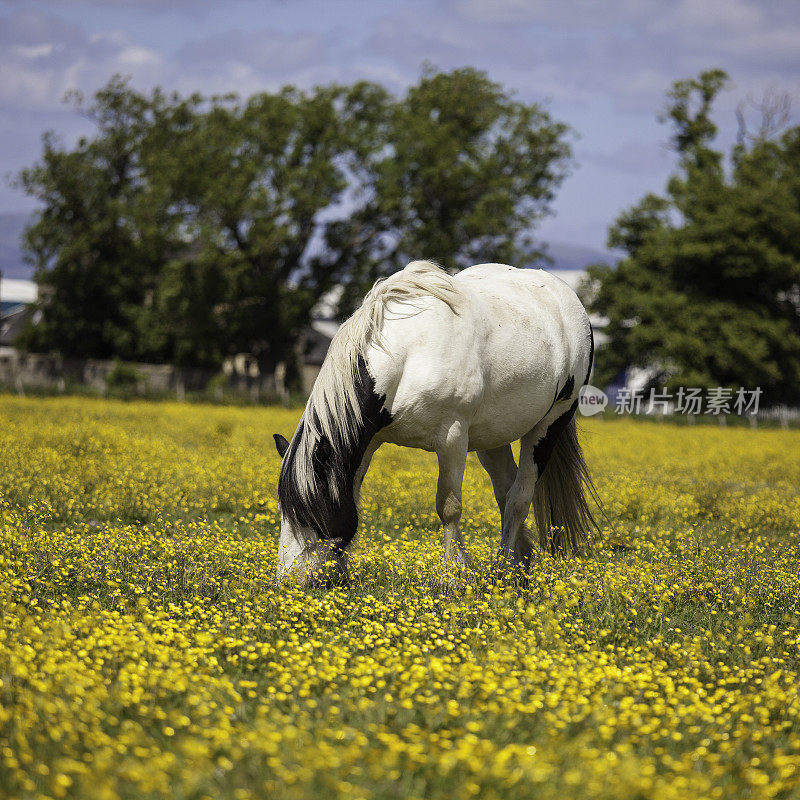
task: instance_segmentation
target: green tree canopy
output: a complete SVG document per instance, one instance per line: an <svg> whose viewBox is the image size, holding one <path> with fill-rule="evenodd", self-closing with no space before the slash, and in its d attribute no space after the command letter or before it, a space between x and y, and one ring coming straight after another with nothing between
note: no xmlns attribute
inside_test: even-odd
<svg viewBox="0 0 800 800"><path fill-rule="evenodd" d="M679 155L679 172L669 181L665 198L649 195L620 217L610 231L608 245L625 250L626 256L615 269L602 264L591 268L587 297L593 310L607 317L608 344L598 355L597 382L607 383L628 366L653 368L653 385L762 387L766 403L800 402L800 127L784 131L782 135L753 140L748 147L741 143L732 150L726 171L722 152L711 149L717 131L710 117L713 100L726 83L727 75L716 70L702 73L697 79L677 82L670 93L671 102L664 117L674 125L673 143Z"/></svg>
<svg viewBox="0 0 800 800"><path fill-rule="evenodd" d="M98 135L91 139L81 138L71 152L59 148L51 133L44 136L44 153L41 162L20 174L19 184L43 205L33 225L25 232L24 245L37 270L35 279L45 286L46 312L41 323L29 331L28 344L35 349L55 349L67 355L108 357L117 353L127 357L135 350L136 313L142 302L143 293L161 266L169 248L169 235L161 219L147 225L155 211L150 204L149 188L144 178L142 156L149 133L163 109L163 97L156 93L150 101L130 91L116 78L96 94L94 104L86 110L80 96L74 95L79 110L95 121Z"/></svg>
<svg viewBox="0 0 800 800"><path fill-rule="evenodd" d="M541 105L521 103L480 71L468 67L444 73L426 67L420 82L389 107L385 125L385 149L369 163L360 207L331 230L328 245L346 267L346 294L343 310L348 312L366 285L417 258L432 259L452 272L478 262L517 262L536 253L531 232L547 212L571 160L568 125L554 121Z"/></svg>
<svg viewBox="0 0 800 800"><path fill-rule="evenodd" d="M28 331L29 347L57 350L68 356L109 356L207 366L218 365L226 354L248 350L268 364L291 357L294 343L315 302L337 276L315 249L315 241L325 237L321 212L340 201L348 185L348 166L366 157L369 148L381 146L369 133L369 117L384 105L385 92L376 86L326 87L307 94L288 88L276 94L262 93L242 103L237 98L167 97L157 90L145 97L116 77L85 110L79 98L79 108L97 124L97 134L69 151L59 149L47 135L43 161L19 175L20 184L44 204L26 235L27 250L37 267L36 279L45 287L42 322Z"/></svg>
<svg viewBox="0 0 800 800"><path fill-rule="evenodd" d="M96 132L68 151L46 135L42 160L19 176L20 185L43 206L26 235L26 246L43 290L42 321L27 332L28 346L72 356L107 356L205 366L218 366L227 353L251 352L268 368L279 360L291 362L298 336L318 299L337 283L346 286L341 308L346 313L376 278L395 271L414 258L433 258L453 270L478 260L514 260L521 247L530 247L530 229L547 210L570 157L566 126L553 121L539 105L523 105L477 70L464 69L445 74L429 69L401 99L391 97L382 87L369 83L257 94L247 99L138 93L116 77L87 104L77 97L77 109L95 122Z"/></svg>

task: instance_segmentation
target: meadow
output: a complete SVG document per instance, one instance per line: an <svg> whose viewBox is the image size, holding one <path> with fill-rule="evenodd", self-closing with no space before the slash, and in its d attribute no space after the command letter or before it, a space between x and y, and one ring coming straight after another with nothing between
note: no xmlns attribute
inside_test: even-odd
<svg viewBox="0 0 800 800"><path fill-rule="evenodd" d="M279 515L275 490L279 465L271 433L291 434L300 412L288 410L0 397L0 797L19 798L242 800L249 798L800 798L800 431L729 429L616 420L582 420L582 438L606 513L602 534L589 557L560 560L535 557L528 588L492 587L484 579L499 539L499 518L486 475L471 455L465 482L465 536L477 573L451 590L441 588L441 531L434 511L435 459L427 453L386 447L377 454L362 494L363 527L351 565L351 586L331 589L276 588L274 581Z"/></svg>

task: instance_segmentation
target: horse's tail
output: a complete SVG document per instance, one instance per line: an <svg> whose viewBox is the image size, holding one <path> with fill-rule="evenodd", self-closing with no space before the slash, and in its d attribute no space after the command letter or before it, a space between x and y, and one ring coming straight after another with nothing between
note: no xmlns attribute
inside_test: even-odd
<svg viewBox="0 0 800 800"><path fill-rule="evenodd" d="M598 528L589 505L589 496L599 505L599 500L578 440L576 424L574 415L558 437L546 466L535 485L533 500L534 512L541 548L553 555L579 553L587 546L592 531Z"/></svg>

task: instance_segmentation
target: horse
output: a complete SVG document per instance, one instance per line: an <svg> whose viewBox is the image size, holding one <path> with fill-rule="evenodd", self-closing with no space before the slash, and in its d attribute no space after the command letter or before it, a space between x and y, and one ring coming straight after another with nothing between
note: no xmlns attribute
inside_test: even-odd
<svg viewBox="0 0 800 800"><path fill-rule="evenodd" d="M305 584L316 575L333 582L348 581L347 553L357 529L359 492L373 455L384 442L435 452L439 464L435 508L444 528L445 568L470 569L459 527L462 505L462 483L468 451L475 451L490 478L501 517L501 542L492 572L497 580L528 570L535 540L525 522L532 503L541 549L554 555L580 552L594 523L587 496L596 496L578 439L575 418L580 388L588 381L595 347L592 329L584 306L566 282L542 270L490 263L470 267L452 276L430 261L413 261L402 270L377 282L334 337L292 439L273 434L282 463L277 487L281 518L277 578ZM513 456L511 442L520 441L519 465Z"/></svg>

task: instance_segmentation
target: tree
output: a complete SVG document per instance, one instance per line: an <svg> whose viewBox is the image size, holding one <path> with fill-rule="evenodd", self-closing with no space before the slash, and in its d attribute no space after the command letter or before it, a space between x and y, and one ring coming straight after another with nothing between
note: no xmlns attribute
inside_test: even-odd
<svg viewBox="0 0 800 800"><path fill-rule="evenodd" d="M87 107L79 97L78 109L96 123L96 134L68 152L46 136L43 160L20 175L20 185L42 202L42 209L25 238L43 288L43 322L28 331L27 345L72 356L107 356L213 367L227 355L244 351L255 355L267 371L280 360L292 365L297 340L316 302L337 283L346 286L341 310L346 313L377 277L391 273L415 258L435 258L452 270L479 260L511 260L528 241L531 227L546 212L569 158L566 126L554 122L539 106L520 104L479 71L466 69L444 74L430 70L399 101L371 82L257 94L249 98L141 94L117 77Z"/></svg>
<svg viewBox="0 0 800 800"><path fill-rule="evenodd" d="M623 248L627 255L615 269L602 264L589 269L591 284L587 294L592 310L607 317L608 344L598 355L597 381L606 384L629 365L652 368L652 385L762 387L767 403L800 401L800 128L792 128L777 138L759 138L738 144L730 155L727 175L722 153L710 147L717 131L710 117L713 101L728 77L717 69L674 84L665 118L672 121L680 171L668 182L666 198L650 195L619 218L609 232L609 246Z"/></svg>
<svg viewBox="0 0 800 800"><path fill-rule="evenodd" d="M349 217L331 229L328 246L346 266L347 284L342 310L346 313L374 279L398 270L412 259L431 258L452 272L478 262L496 261L514 263L533 254L532 230L546 212L565 174L572 151L567 141L569 127L554 121L540 105L520 103L478 69L465 68L446 73L427 67L419 83L409 88L405 96L391 106L386 123L386 147L370 164L360 205Z"/></svg>
<svg viewBox="0 0 800 800"><path fill-rule="evenodd" d="M35 279L46 287L46 309L41 323L27 331L27 344L34 349L56 349L68 356L133 357L137 351L134 336L136 312L142 302L144 293L164 261L168 237L161 222L149 227L141 224L140 213L150 207L140 161L141 147L163 98L156 94L150 101L129 91L125 83L115 78L95 96L95 104L86 109L79 94L72 96L79 110L95 122L99 134L91 140L82 137L73 151L60 150L52 134L45 134L43 161L19 174L19 184L43 204L34 223L26 230L23 244L36 268Z"/></svg>
<svg viewBox="0 0 800 800"><path fill-rule="evenodd" d="M60 351L63 355L131 358L218 367L225 355L245 350L256 355L267 369L280 360L292 361L295 343L313 305L337 278L336 268L320 253L326 223L322 213L339 203L370 148L383 146L370 131L384 114L385 91L365 82L349 87L327 86L306 94L288 87L277 94L260 93L243 102L234 96L215 98L166 96L158 89L146 97L115 77L87 109L79 96L76 107L96 123L96 136L82 139L72 152L58 148L52 136L45 136L43 161L19 175L19 184L44 205L24 239L38 279L44 287L43 320L26 333L29 348Z"/></svg>
<svg viewBox="0 0 800 800"><path fill-rule="evenodd" d="M309 319L311 308L338 278L337 269L321 247L328 223L324 215L341 202L349 184L349 176L379 143L371 132L373 119L384 102L385 93L374 85L362 83L349 87L328 86L305 94L289 87L276 94L260 93L241 104L235 97L215 101L205 114L195 116L192 126L169 147L172 201L181 209L183 231L191 246L177 262L167 265L156 288L153 311L158 321L154 328L169 332L179 361L201 351L197 335L213 322L217 332L217 349L250 352L269 370L280 360L291 362L296 340ZM186 296L183 286L197 290L195 296Z"/></svg>

